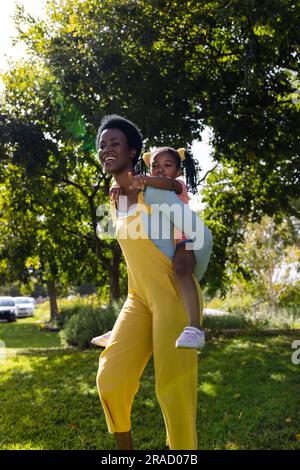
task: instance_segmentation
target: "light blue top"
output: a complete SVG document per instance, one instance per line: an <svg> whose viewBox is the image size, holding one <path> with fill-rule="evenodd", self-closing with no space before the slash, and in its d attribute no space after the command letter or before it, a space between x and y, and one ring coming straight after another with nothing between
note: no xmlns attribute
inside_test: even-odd
<svg viewBox="0 0 300 470"><path fill-rule="evenodd" d="M152 215L142 213L142 217L144 228L148 236L162 253L163 253L171 259L173 258L176 246L174 243L174 225L188 237L194 243L188 243L189 248L193 250L196 260L196 265L194 271L195 276L199 280L203 277L208 265L212 250L213 238L211 232L197 214L190 209L188 205L182 202L173 191L163 190L147 186L145 190L144 197L144 202L152 207Z"/></svg>
<svg viewBox="0 0 300 470"><path fill-rule="evenodd" d="M148 214L142 211L141 213L144 230L148 237L162 253L172 260L173 258L176 246L174 242L174 226L184 233L192 242L186 244L188 248L193 250L196 260L196 265L194 271L195 276L199 280L203 277L208 265L212 249L212 234L195 212L194 212L176 196L175 192L171 191L158 189L148 186L145 191L144 196L144 201L147 205L151 206L152 214ZM117 216L121 218L126 217L135 212L135 206L132 206L128 212L123 212L117 211Z"/></svg>

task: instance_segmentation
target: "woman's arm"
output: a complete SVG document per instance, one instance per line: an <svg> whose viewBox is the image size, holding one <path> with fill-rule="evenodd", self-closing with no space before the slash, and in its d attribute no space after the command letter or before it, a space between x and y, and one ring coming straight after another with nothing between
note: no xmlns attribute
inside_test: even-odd
<svg viewBox="0 0 300 470"><path fill-rule="evenodd" d="M140 174L136 175L129 174L129 176L131 183L130 189L142 189L146 186L150 186L154 188L164 190L173 191L177 194L182 194L182 185L176 179L168 177L158 177L147 175Z"/></svg>

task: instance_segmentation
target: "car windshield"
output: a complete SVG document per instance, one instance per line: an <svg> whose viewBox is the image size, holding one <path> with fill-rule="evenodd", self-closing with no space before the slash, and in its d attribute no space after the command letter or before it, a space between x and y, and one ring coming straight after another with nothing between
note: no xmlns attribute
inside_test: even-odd
<svg viewBox="0 0 300 470"><path fill-rule="evenodd" d="M31 300L27 298L22 298L22 297L20 298L16 298L15 301L17 303L32 303L32 301Z"/></svg>
<svg viewBox="0 0 300 470"><path fill-rule="evenodd" d="M15 305L14 301L7 299L9 300L1 299L0 300L0 306L13 306Z"/></svg>

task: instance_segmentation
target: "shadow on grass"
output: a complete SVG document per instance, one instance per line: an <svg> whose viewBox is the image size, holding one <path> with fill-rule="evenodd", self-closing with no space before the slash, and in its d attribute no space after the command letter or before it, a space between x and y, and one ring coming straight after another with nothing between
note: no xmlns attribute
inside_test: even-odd
<svg viewBox="0 0 300 470"><path fill-rule="evenodd" d="M300 402L300 366L291 364L291 339L283 337L272 338L244 337L236 339L219 339L214 342L209 342L205 350L200 353L199 372L198 428L199 444L201 449L300 449L294 437L298 430ZM0 414L0 449L114 449L113 438L108 434L95 383L99 353L93 350L84 352L70 351L46 351L38 353L32 350L28 355L19 354L14 358L9 359L0 381L0 394L5 412ZM137 449L162 449L165 444L165 434L163 420L155 396L154 387L153 364L151 359L142 378L140 390L134 402L132 417L133 439Z"/></svg>

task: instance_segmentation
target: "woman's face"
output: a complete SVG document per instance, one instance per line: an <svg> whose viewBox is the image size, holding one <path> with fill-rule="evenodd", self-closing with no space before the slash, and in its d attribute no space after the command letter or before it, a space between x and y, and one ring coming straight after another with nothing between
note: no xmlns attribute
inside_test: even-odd
<svg viewBox="0 0 300 470"><path fill-rule="evenodd" d="M129 149L126 135L120 130L111 128L113 129L106 129L101 133L98 152L100 161L104 168L104 171L111 174L117 174L127 169L132 169L132 160L136 154L136 149Z"/></svg>
<svg viewBox="0 0 300 470"><path fill-rule="evenodd" d="M150 171L152 176L157 176L157 177L161 176L166 177L176 178L180 175L180 171L177 167L176 160L173 155L167 152L161 152L163 153L154 154L150 161Z"/></svg>

